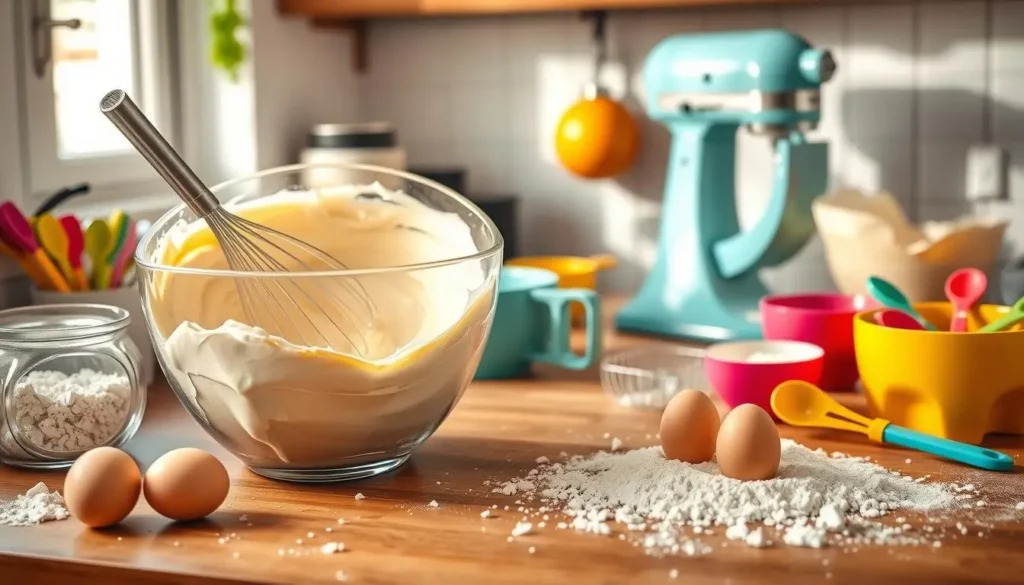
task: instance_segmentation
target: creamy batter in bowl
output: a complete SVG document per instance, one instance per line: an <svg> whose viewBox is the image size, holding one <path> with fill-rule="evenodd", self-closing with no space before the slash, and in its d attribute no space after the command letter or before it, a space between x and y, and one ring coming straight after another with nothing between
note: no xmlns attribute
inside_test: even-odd
<svg viewBox="0 0 1024 585"><path fill-rule="evenodd" d="M415 175L369 166L345 166L347 176L365 177L356 184L306 190L299 176L311 165L292 165L227 182L212 189L229 211L320 247L345 265L345 270L263 273L231 271L209 227L180 205L155 222L138 247L136 259L147 322L162 369L185 408L218 441L258 474L289 481L336 481L374 476L400 466L442 423L472 379L481 356L493 315L503 242L494 224L474 205L450 189ZM269 327L243 307L238 285L248 283L250 291L280 284L339 300L307 307L295 329ZM330 337L329 347L305 346L301 328L309 326L341 333Z"/></svg>

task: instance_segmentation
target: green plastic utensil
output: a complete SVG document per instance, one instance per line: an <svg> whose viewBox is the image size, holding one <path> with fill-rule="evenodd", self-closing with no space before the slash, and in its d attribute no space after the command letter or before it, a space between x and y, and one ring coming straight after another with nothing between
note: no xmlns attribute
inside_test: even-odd
<svg viewBox="0 0 1024 585"><path fill-rule="evenodd" d="M111 244L111 235L109 227L104 219L94 219L87 227L84 234L86 251L91 261L91 287L95 290L101 290L105 288L103 280L105 273L109 273L109 267L105 263Z"/></svg>
<svg viewBox="0 0 1024 585"><path fill-rule="evenodd" d="M926 329L932 331L938 331L936 327L925 319L916 311L903 293L894 285L879 277L872 276L868 278L867 285L867 289L869 293L876 301L889 308L900 310L910 315L915 319Z"/></svg>
<svg viewBox="0 0 1024 585"><path fill-rule="evenodd" d="M1009 312L1001 318L977 330L980 333L985 333L998 332L1008 328L1023 320L1024 320L1024 296L1012 305Z"/></svg>

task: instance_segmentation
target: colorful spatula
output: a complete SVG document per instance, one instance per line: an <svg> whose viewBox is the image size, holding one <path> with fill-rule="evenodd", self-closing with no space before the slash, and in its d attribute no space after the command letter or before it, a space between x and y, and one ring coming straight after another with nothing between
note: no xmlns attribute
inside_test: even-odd
<svg viewBox="0 0 1024 585"><path fill-rule="evenodd" d="M50 214L46 213L36 217L35 231L39 244L56 263L65 279L73 289L80 290L69 258L69 244L66 232L60 222Z"/></svg>
<svg viewBox="0 0 1024 585"><path fill-rule="evenodd" d="M74 279L78 290L87 290L89 287L82 262L82 258L85 246L85 240L81 225L79 221L75 216L67 215L60 218L61 225L65 232L68 242L68 258L74 275Z"/></svg>
<svg viewBox="0 0 1024 585"><path fill-rule="evenodd" d="M5 202L0 205L0 229L5 234L4 238L10 246L21 254L27 262L35 266L32 272L27 270L31 275L34 271L39 277L45 279L46 287L62 292L70 292L70 287L64 277L37 242L31 225L28 220L12 202ZM44 285L37 280L37 284Z"/></svg>
<svg viewBox="0 0 1024 585"><path fill-rule="evenodd" d="M8 257L16 261L22 269L35 283L37 287L44 289L50 288L49 279L41 271L35 262L30 260L11 240L11 236L6 233L4 228L0 224L0 254Z"/></svg>
<svg viewBox="0 0 1024 585"><path fill-rule="evenodd" d="M91 262L91 283L94 290L103 290L101 279L109 268L105 264L110 245L110 230L105 220L101 219L96 219L89 224L85 231L85 248Z"/></svg>
<svg viewBox="0 0 1024 585"><path fill-rule="evenodd" d="M895 425L884 419L870 419L841 406L815 385L801 381L787 381L774 388L770 401L773 411L782 421L795 426L826 428L857 432L867 435L872 441L896 445L935 455L987 470L1006 471L1014 467L1013 459L1004 453L921 433Z"/></svg>
<svg viewBox="0 0 1024 585"><path fill-rule="evenodd" d="M19 260L19 254L12 248L5 243L1 237L0 240L0 254L14 260Z"/></svg>
<svg viewBox="0 0 1024 585"><path fill-rule="evenodd" d="M134 253L136 247L137 239L134 221L128 219L125 239L112 265L111 278L110 284L111 288L123 286L123 280L127 266Z"/></svg>
<svg viewBox="0 0 1024 585"><path fill-rule="evenodd" d="M111 288L112 284L111 280L112 278L114 267L121 251L124 246L127 239L131 223L127 215L122 210L115 210L111 214L107 221L110 231L110 238L104 261L104 268L101 274L101 280L102 288Z"/></svg>

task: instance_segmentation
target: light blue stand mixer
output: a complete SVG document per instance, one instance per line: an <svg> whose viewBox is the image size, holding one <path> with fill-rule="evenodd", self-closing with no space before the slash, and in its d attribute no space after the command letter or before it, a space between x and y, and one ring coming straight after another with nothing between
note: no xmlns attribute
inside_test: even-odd
<svg viewBox="0 0 1024 585"><path fill-rule="evenodd" d="M616 317L619 329L712 341L761 337L757 302L768 292L758 275L758 270L785 262L798 252L815 232L810 202L826 190L828 174L828 144L806 142L803 135L820 120L819 89L836 71L832 55L781 29L672 36L661 41L647 57L643 73L648 115L668 128L672 136L656 263L639 293ZM751 229L741 232L737 215L734 184L736 136L741 125L774 141L775 155L771 198L762 218Z"/></svg>

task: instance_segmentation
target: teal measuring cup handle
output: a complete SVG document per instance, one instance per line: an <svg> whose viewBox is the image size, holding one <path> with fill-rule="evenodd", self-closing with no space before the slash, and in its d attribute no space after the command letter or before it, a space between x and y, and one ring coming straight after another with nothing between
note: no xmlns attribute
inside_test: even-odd
<svg viewBox="0 0 1024 585"><path fill-rule="evenodd" d="M983 469L997 471L1006 471L1012 469L1014 465L1013 459L1007 455L997 451L933 436L895 425L889 423L884 430L882 436L882 442L914 449Z"/></svg>
<svg viewBox="0 0 1024 585"><path fill-rule="evenodd" d="M602 325L599 297L596 292L586 289L564 289L550 288L533 290L530 294L534 300L547 306L551 334L549 338L547 351L535 353L530 358L536 361L542 361L575 370L586 369L595 363L601 354L602 334ZM574 301L582 304L585 310L586 326L586 352L581 356L575 354L570 347L571 333L571 320L567 306Z"/></svg>

